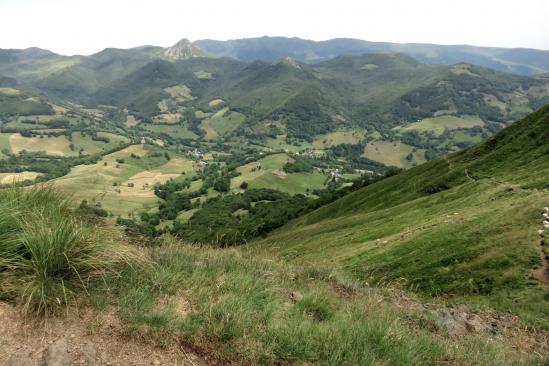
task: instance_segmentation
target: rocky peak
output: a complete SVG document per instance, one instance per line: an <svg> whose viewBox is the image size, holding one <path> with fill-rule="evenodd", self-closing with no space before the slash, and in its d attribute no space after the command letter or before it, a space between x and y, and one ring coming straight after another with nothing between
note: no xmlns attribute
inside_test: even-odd
<svg viewBox="0 0 549 366"><path fill-rule="evenodd" d="M185 60L190 58L195 57L205 56L205 54L202 50L187 39L185 37L171 47L167 48L165 52L165 56L172 59L181 60Z"/></svg>
<svg viewBox="0 0 549 366"><path fill-rule="evenodd" d="M273 65L284 65L299 69L301 69L301 67L295 60L288 56L284 56L273 62Z"/></svg>

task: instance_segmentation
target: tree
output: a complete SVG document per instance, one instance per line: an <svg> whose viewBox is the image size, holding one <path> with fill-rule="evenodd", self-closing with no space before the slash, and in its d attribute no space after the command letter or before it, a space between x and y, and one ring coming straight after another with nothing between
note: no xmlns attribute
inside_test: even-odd
<svg viewBox="0 0 549 366"><path fill-rule="evenodd" d="M246 189L248 188L248 183L244 181L240 184L240 188L245 190Z"/></svg>
<svg viewBox="0 0 549 366"><path fill-rule="evenodd" d="M230 178L226 176L222 176L215 180L213 187L214 189L215 190L221 193L229 192L230 188Z"/></svg>

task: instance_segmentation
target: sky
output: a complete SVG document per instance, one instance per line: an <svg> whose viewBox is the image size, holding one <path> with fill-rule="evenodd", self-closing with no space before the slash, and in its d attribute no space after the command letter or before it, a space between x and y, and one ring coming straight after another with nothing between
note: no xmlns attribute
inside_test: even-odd
<svg viewBox="0 0 549 366"><path fill-rule="evenodd" d="M459 0L379 0L375 1L359 0L278 0L274 1L256 0L52 0L0 0L0 48L16 48L39 47L66 55L95 53L107 47L127 48L145 45L170 46L182 38L193 40L208 38L222 40L263 36L284 36L320 40L345 37L376 41L452 44L466 44L482 46L539 48L549 50L549 0Z"/></svg>

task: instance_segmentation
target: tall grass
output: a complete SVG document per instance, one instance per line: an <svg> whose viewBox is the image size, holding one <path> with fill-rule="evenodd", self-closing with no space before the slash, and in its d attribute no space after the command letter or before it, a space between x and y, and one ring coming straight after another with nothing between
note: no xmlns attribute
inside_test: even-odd
<svg viewBox="0 0 549 366"><path fill-rule="evenodd" d="M84 220L70 210L70 199L49 186L40 186L29 189L11 188L0 190L0 298L20 298L23 302L25 312L29 314L45 314L69 303L77 291L86 290L90 282L97 277L116 269L120 264L133 262L137 257L134 251L123 245L122 237L114 229Z"/></svg>

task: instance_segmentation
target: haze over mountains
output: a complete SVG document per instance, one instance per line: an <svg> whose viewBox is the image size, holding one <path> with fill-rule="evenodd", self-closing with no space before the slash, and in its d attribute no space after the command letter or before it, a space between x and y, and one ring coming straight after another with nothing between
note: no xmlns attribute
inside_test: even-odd
<svg viewBox="0 0 549 366"><path fill-rule="evenodd" d="M449 65L462 62L470 63L506 72L525 75L529 75L549 72L549 51L524 48L510 48L484 47L464 45L443 45L420 43L408 43L374 42L349 38L342 38L323 41L314 41L295 37L291 38L283 37L265 37L236 39L224 41L205 39L190 42L184 39L185 47L189 49L189 55L208 55L216 57L228 57L243 61L252 61L256 60L273 61L281 57L287 56L304 63L315 63L343 55L371 53L403 53L423 62ZM172 52L175 46L167 48L166 52ZM49 53L35 49L34 53ZM180 58L188 56L184 53L176 56Z"/></svg>

